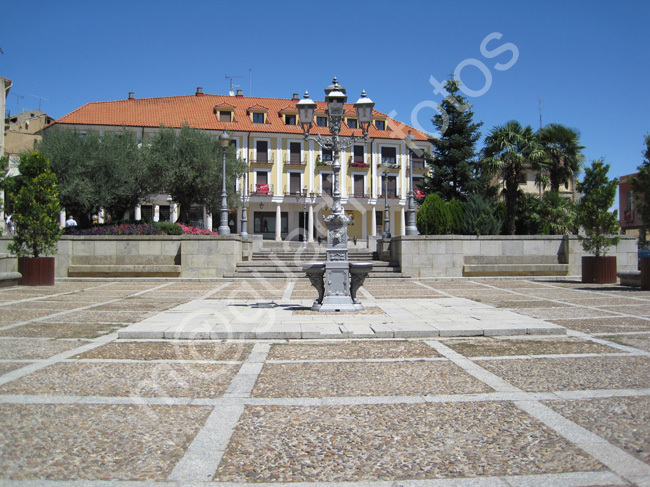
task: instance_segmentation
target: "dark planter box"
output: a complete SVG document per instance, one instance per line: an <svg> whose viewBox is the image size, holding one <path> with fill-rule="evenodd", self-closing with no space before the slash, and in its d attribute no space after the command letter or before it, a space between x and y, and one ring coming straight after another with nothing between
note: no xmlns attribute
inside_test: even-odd
<svg viewBox="0 0 650 487"><path fill-rule="evenodd" d="M599 257L591 256L582 256L582 282L586 283L609 284L617 282L617 264L615 256L603 256Z"/></svg>
<svg viewBox="0 0 650 487"><path fill-rule="evenodd" d="M23 275L19 282L19 285L28 285L35 286L54 285L55 267L55 257L20 257L18 260L18 272Z"/></svg>
<svg viewBox="0 0 650 487"><path fill-rule="evenodd" d="M650 257L646 258L642 258L640 261L641 265L641 288L644 290L650 290Z"/></svg>

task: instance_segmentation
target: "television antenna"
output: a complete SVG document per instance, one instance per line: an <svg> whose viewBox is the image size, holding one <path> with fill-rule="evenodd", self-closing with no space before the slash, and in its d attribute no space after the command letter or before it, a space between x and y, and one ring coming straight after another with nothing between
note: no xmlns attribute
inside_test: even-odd
<svg viewBox="0 0 650 487"><path fill-rule="evenodd" d="M542 108L544 100L538 97L539 105L539 111L540 129L541 129L543 125L542 120Z"/></svg>
<svg viewBox="0 0 650 487"><path fill-rule="evenodd" d="M24 98L24 96L16 93L11 93L12 95L16 97L17 108L17 112L20 112L20 106L21 100L25 99Z"/></svg>
<svg viewBox="0 0 650 487"><path fill-rule="evenodd" d="M41 108L41 103L44 99L46 101L50 101L49 99L39 96L31 94L30 96L34 97L39 99L39 111Z"/></svg>
<svg viewBox="0 0 650 487"><path fill-rule="evenodd" d="M242 78L245 76L239 75L231 76L225 75L225 79L230 80L230 84L229 95L231 96L235 96L235 93L234 88L241 86L237 84L237 85L233 83L233 79L238 78Z"/></svg>

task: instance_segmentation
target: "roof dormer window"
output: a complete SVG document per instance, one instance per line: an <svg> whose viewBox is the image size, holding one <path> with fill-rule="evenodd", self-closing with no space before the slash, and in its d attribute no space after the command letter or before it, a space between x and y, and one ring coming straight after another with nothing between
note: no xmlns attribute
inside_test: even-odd
<svg viewBox="0 0 650 487"><path fill-rule="evenodd" d="M386 121L384 120L375 120L375 127L379 130L386 130Z"/></svg>
<svg viewBox="0 0 650 487"><path fill-rule="evenodd" d="M230 111L225 111L225 110L219 112L219 121L224 122L231 122L232 120L232 112Z"/></svg>
<svg viewBox="0 0 650 487"><path fill-rule="evenodd" d="M266 123L265 122L265 114L260 112L253 112L252 115L252 119L253 123L260 124Z"/></svg>

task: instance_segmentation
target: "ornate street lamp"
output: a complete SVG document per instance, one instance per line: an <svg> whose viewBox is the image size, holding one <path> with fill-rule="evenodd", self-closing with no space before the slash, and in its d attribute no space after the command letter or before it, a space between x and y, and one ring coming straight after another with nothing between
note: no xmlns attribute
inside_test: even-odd
<svg viewBox="0 0 650 487"><path fill-rule="evenodd" d="M246 167L243 176L242 200L243 204L242 209L242 213L240 225L240 237L246 239L250 236L247 232L247 199L248 177L248 162L246 162Z"/></svg>
<svg viewBox="0 0 650 487"><path fill-rule="evenodd" d="M302 100L297 103L300 120L304 133L305 140L313 140L321 147L332 150L333 187L333 201L331 214L324 219L327 229L327 260L325 264L325 290L319 289L319 299L313 308L322 311L352 311L364 309L362 305L354 298L356 290L371 268L354 269L353 274L355 278L351 296L350 283L351 268L347 250L348 234L347 227L351 222L345 213L341 203L340 180L340 150L353 146L358 138L354 136L341 140L339 136L347 99L346 91L340 84L335 76L332 83L325 89L329 132L332 135L323 137L319 134L315 137L308 136L313 123L316 103L311 100L307 92ZM359 124L362 128L363 140L367 140L368 132L372 119L373 102L362 92L361 98L354 104ZM359 282L359 271L366 272ZM316 281L310 276L312 283Z"/></svg>
<svg viewBox="0 0 650 487"><path fill-rule="evenodd" d="M230 235L230 229L228 225L228 210L227 203L226 180L226 153L228 146L229 148L230 137L225 130L219 137L220 144L222 149L222 188L221 199L220 222L218 229L219 235Z"/></svg>
<svg viewBox="0 0 650 487"><path fill-rule="evenodd" d="M408 200L407 221L407 225L405 231L406 235L418 235L418 230L416 225L415 210L415 202L413 180L413 152L415 148L414 143L416 139L409 129L408 134L405 138L405 142L407 146L409 161L408 159L409 169L409 187Z"/></svg>
<svg viewBox="0 0 650 487"><path fill-rule="evenodd" d="M384 226L383 239L391 239L390 226L390 209L388 201L388 173L391 167L390 165L386 164L383 169L384 185L384 197L385 201L384 216Z"/></svg>

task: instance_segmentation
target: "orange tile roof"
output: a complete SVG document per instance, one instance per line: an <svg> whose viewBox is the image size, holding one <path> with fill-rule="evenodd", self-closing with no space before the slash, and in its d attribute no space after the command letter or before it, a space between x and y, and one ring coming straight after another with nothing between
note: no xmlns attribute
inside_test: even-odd
<svg viewBox="0 0 650 487"><path fill-rule="evenodd" d="M225 129L234 131L297 134L302 134L302 127L298 125L286 125L281 116L272 116L296 104L289 99L264 98L205 94L201 96L191 95L88 103L57 120L55 124L64 125L89 125L147 127L158 127L162 125L170 127L180 127L184 122L197 129L221 131ZM418 141L427 141L428 137L423 132L390 118L385 114L374 110L374 116L387 119L387 130L378 130L372 125L369 130L369 138L392 139L403 139L411 131ZM220 122L215 114L215 107L235 107L235 120L230 122ZM269 109L268 123L261 124L253 122L247 114L250 109ZM340 136L361 135L361 129L350 129L343 123ZM329 130L325 127L318 127L314 125L311 130L311 134L329 135ZM357 115L353 104L346 104L345 115ZM328 105L323 101L317 101L317 112L322 113Z"/></svg>

